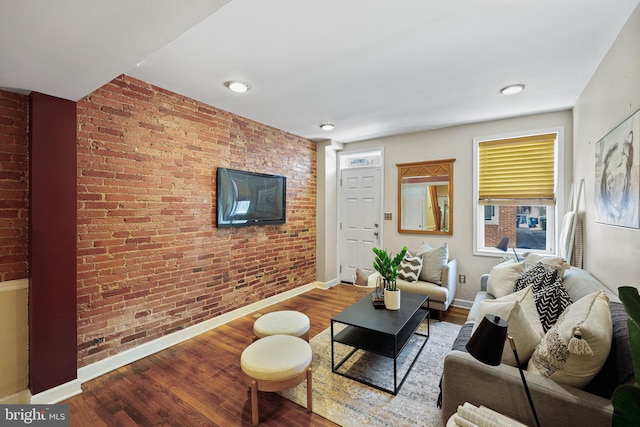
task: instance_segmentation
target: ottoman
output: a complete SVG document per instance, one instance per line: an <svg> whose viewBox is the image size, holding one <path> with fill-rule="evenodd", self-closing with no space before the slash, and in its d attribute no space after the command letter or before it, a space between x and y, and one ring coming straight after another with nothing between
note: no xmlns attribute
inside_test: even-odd
<svg viewBox="0 0 640 427"><path fill-rule="evenodd" d="M307 315L297 311L287 310L269 312L263 315L256 320L253 328L255 337L260 338L266 337L272 335L289 335L302 338L307 341L309 340L310 321Z"/></svg>
<svg viewBox="0 0 640 427"><path fill-rule="evenodd" d="M255 427L259 424L258 397L258 391L272 392L284 390L295 386L306 380L307 384L307 411L312 412L312 354L311 347L308 342L300 338L288 335L271 335L258 340L249 345L241 354L241 367L250 390L251 400L252 422Z"/></svg>

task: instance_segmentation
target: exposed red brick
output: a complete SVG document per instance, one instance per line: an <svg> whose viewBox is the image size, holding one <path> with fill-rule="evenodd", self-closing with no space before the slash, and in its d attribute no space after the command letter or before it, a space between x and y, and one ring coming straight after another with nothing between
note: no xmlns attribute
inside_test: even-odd
<svg viewBox="0 0 640 427"><path fill-rule="evenodd" d="M0 89L0 281L28 278L28 184L29 180L28 169L28 96L6 91Z"/></svg>
<svg viewBox="0 0 640 427"><path fill-rule="evenodd" d="M315 280L315 213L316 163L314 143L122 75L78 102L78 294L79 298L78 365L83 366L176 331L268 297L287 291ZM218 166L287 176L287 224L225 230L216 228L215 199L215 178ZM106 337L100 345L87 346L96 337Z"/></svg>

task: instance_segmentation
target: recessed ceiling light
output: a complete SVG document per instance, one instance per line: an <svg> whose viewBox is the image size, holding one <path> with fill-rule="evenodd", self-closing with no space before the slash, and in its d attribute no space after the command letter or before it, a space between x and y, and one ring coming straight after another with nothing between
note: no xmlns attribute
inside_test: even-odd
<svg viewBox="0 0 640 427"><path fill-rule="evenodd" d="M239 81L229 81L224 83L224 85L230 89L232 91L238 93L243 93L249 90L249 85L246 83Z"/></svg>
<svg viewBox="0 0 640 427"><path fill-rule="evenodd" d="M329 131L334 129L335 127L335 125L330 123L325 123L320 125L320 128L326 131Z"/></svg>
<svg viewBox="0 0 640 427"><path fill-rule="evenodd" d="M505 95L512 95L517 94L523 91L525 87L523 84L513 84L515 85L510 85L505 87L500 90L501 93Z"/></svg>

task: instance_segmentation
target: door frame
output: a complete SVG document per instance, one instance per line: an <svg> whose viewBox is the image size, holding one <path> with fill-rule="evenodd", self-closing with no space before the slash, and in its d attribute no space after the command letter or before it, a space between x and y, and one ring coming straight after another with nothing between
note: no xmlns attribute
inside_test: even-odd
<svg viewBox="0 0 640 427"><path fill-rule="evenodd" d="M362 168L367 167L380 167L380 186L379 190L380 204L379 220L380 228L380 236L379 241L380 247L384 247L384 221L385 201L384 197L385 177L385 154L383 145L378 147L374 147L348 151L339 151L336 160L337 163L336 168L337 172L336 189L337 224L336 237L337 246L336 255L336 270L337 284L342 283L340 270L342 263L342 229L340 225L342 222L342 187L341 183L342 177L342 169L343 159L360 156L366 154L377 154L380 162L381 163L369 166L362 166Z"/></svg>

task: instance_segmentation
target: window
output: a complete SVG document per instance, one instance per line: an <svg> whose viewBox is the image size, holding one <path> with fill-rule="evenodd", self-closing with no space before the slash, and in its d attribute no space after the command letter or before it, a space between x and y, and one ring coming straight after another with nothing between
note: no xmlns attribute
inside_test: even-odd
<svg viewBox="0 0 640 427"><path fill-rule="evenodd" d="M510 237L510 246L515 247L519 253L529 251L545 254L555 254L557 245L556 226L560 213L556 202L562 199L563 178L559 172L564 145L562 128L474 139L474 198L476 205L474 212L474 255L505 255L495 247L503 236Z"/></svg>

